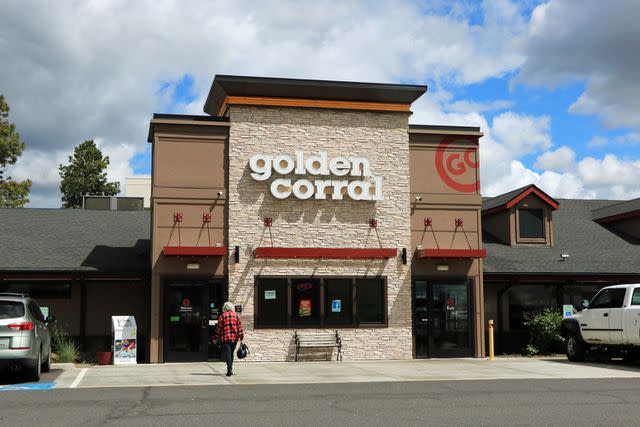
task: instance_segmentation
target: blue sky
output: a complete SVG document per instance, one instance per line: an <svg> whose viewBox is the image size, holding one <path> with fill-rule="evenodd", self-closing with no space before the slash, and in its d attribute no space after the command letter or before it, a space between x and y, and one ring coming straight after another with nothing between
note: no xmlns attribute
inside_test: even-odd
<svg viewBox="0 0 640 427"><path fill-rule="evenodd" d="M214 74L227 74L429 84L429 92L413 105L413 123L480 126L485 135L481 140L481 192L493 196L533 182L555 197L628 199L640 196L640 90L636 81L640 71L640 56L628 54L640 39L640 2L629 0L582 0L578 9L571 0L401 1L358 1L338 3L329 0L237 1L167 1L158 5L154 2L66 3L50 9L37 4L4 2L0 7L0 89L12 107L11 116L28 146L21 160L8 171L15 179L32 179L31 206L60 206L58 167L77 144L92 137L112 160L108 172L112 180L150 173L150 145L145 140L152 113L200 114Z"/></svg>

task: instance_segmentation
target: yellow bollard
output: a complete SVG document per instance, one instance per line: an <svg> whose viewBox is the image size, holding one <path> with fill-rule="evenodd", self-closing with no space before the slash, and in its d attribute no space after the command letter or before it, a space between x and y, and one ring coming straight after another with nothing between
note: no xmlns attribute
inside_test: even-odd
<svg viewBox="0 0 640 427"><path fill-rule="evenodd" d="M494 327L493 320L489 320L488 322L489 342L489 358L492 362L494 359Z"/></svg>

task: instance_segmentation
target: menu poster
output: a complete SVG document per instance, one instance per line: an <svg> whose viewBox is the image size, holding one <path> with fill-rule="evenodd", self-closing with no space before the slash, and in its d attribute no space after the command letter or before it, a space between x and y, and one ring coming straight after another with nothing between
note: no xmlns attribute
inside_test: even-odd
<svg viewBox="0 0 640 427"><path fill-rule="evenodd" d="M309 317L311 316L312 304L312 300L310 299L300 299L299 302L299 316L302 317Z"/></svg>

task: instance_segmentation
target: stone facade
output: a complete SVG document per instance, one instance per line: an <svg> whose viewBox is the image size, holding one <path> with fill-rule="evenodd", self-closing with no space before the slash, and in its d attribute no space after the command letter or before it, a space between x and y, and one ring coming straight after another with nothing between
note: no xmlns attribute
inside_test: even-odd
<svg viewBox="0 0 640 427"><path fill-rule="evenodd" d="M240 263L234 263L232 253L228 268L229 300L243 305L242 317L253 360L292 360L294 352L293 329L254 329L254 276L327 277L386 277L387 287L388 327L352 328L341 329L344 359L409 359L413 356L411 322L411 277L409 265L403 265L400 257L384 260L296 260L256 259L253 255L254 248L262 246L291 247L306 247L397 248L400 255L402 248L410 248L409 152L408 113L368 112L316 109L240 106L230 106L228 193L228 247L241 247ZM255 181L250 175L249 158L258 153L295 155L295 149L303 149L307 155L326 149L330 158L340 156L356 156L369 158L373 175L383 177L383 200L379 201L329 200L300 200L293 197L278 201L269 191L271 180ZM274 218L271 230L262 224L265 217ZM378 229L369 228L369 218L378 219Z"/></svg>

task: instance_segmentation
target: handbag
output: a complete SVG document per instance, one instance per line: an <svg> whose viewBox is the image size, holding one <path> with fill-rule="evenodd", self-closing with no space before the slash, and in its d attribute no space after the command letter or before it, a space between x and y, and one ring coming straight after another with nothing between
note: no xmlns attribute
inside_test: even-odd
<svg viewBox="0 0 640 427"><path fill-rule="evenodd" d="M241 341L240 345L237 350L236 355L238 359L242 359L246 358L250 351L247 345L242 342Z"/></svg>

